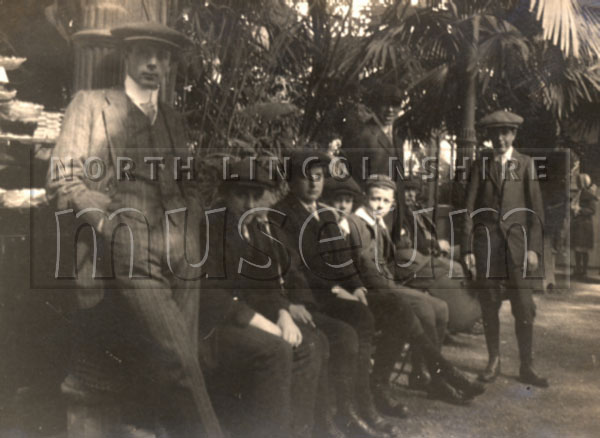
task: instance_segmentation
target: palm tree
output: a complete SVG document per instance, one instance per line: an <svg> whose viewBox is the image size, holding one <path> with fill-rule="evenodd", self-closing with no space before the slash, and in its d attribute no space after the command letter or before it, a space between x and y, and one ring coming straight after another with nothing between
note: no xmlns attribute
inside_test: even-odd
<svg viewBox="0 0 600 438"><path fill-rule="evenodd" d="M598 69L592 66L598 59L598 7L589 2L570 0L496 1L474 0L449 0L442 2L431 2L428 7L407 12L406 2L398 1L389 8L385 25L372 44L409 46L415 51L424 69L423 73L410 87L410 100L403 118L405 127L413 135L427 136L431 130L444 126L458 136L458 163L462 164L462 157L472 155L475 142L475 122L478 106L480 111L499 106L500 101L507 101L500 93L507 94L515 105L523 94L541 99L558 120L572 112L581 103L595 101L598 90ZM544 37L554 39L565 51L558 53ZM558 56L560 63L553 63L549 55ZM541 24L536 21L530 10L536 11ZM564 5L562 14L557 14L558 5ZM588 30L585 36L576 24Z"/></svg>

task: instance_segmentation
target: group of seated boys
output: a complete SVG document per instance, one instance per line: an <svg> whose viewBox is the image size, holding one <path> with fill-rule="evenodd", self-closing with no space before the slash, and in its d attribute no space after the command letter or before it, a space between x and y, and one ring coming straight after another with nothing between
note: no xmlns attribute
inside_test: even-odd
<svg viewBox="0 0 600 438"><path fill-rule="evenodd" d="M429 397L463 405L484 392L484 386L469 379L440 354L448 320L448 306L431 291L439 286L430 278L414 275L406 282L398 269L414 269L414 251L406 263L398 263L397 247L390 233L389 218L396 205L396 183L386 175L370 175L362 189L351 179L336 181L327 174L328 158L317 153L308 162L309 152L297 152L292 156L287 194L273 206L263 207L264 194L278 186L262 167L245 158L232 165L231 172L237 178L220 181L218 208L224 208L218 224L211 223L207 245L220 249L208 259L207 278L202 281L200 335L205 350L201 362L211 400L219 418L232 436L289 437L399 436L402 418L409 412L390 382L408 343L412 360L409 387L427 392ZM456 287L456 282L443 287Z"/></svg>

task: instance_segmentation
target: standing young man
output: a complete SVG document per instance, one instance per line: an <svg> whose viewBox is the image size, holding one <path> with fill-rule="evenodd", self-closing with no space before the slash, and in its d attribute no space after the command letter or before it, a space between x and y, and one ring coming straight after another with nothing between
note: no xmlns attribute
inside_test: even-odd
<svg viewBox="0 0 600 438"><path fill-rule="evenodd" d="M536 270L543 250L542 230L544 221L542 197L536 173L534 159L519 152L513 146L518 127L522 124L524 118L507 111L496 111L483 118L479 124L486 130L493 144L493 154L483 156L472 168L466 194L467 219L464 228L461 248L466 267L476 272L475 287L481 291L479 296L489 357L489 363L479 379L485 382L493 382L500 373L500 331L498 314L504 294L503 287L511 303L521 362L519 380L524 383L546 388L549 382L532 369L533 324L535 313L535 306L532 295L533 281L527 274Z"/></svg>
<svg viewBox="0 0 600 438"><path fill-rule="evenodd" d="M53 157L47 185L49 196L57 203L57 215L70 213L85 222L73 233L77 236L84 226L93 228L94 244L82 236L77 241L77 264L75 275L79 310L75 318L73 355L69 375L62 389L69 396L68 431L70 437L131 436L126 432L135 428L166 429L169 435L178 437L221 436L221 431L207 394L197 355L198 296L197 283L183 281L189 267L185 254L194 254L197 238L191 226L186 229L183 214L165 215L170 210L191 208L198 204L193 180L176 174L186 165L189 153L182 120L174 110L158 101L160 86L168 75L173 57L188 40L184 35L158 23L143 22L124 25L111 31L122 49L126 75L123 87L79 92L68 107ZM68 167L67 171L57 169L58 163Z"/></svg>

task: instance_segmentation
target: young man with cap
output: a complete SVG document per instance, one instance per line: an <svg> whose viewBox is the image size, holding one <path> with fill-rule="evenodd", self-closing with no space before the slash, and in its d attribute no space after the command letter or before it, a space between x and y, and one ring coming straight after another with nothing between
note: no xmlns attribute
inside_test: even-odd
<svg viewBox="0 0 600 438"><path fill-rule="evenodd" d="M252 437L311 438L318 380L328 352L326 341L317 329L308 324L294 321L289 311L290 304L280 283L280 269L277 258L271 257L273 250L272 241L264 238L266 223L257 215L265 190L273 187L274 180L270 179L267 171L255 160L245 157L218 173L224 177L219 186L219 202L211 208L212 214L205 225L207 229L201 234L209 237L206 246L209 252L200 303L200 337L212 360L204 368L215 407L235 436ZM240 401L231 396L241 392Z"/></svg>
<svg viewBox="0 0 600 438"><path fill-rule="evenodd" d="M158 101L160 86L168 76L173 56L188 41L184 35L158 23L127 23L110 31L122 48L126 75L123 87L78 92L66 111L60 136L55 147L47 184L49 196L56 202L58 213L76 215L75 236L83 226L93 226L93 244L82 236L77 241L76 285L78 306L71 370L62 387L70 399L68 429L70 437L128 436L121 426L158 428L157 423L172 437L223 436L208 397L198 359L198 285L189 279L187 255L195 259L198 248L194 227L185 227L184 213L166 215L167 211L194 208L198 203L193 178L182 178L189 154L182 120L174 110ZM71 167L67 172L56 171L57 163Z"/></svg>
<svg viewBox="0 0 600 438"><path fill-rule="evenodd" d="M385 174L391 177L396 183L396 207L386 220L390 228L392 236L395 242L399 242L403 212L403 140L400 136L395 126L404 98L402 91L393 84L378 81L374 81L370 85L363 98L364 104L357 105L356 110L349 115L342 141L342 154L347 158L350 173L363 189L367 178L372 174Z"/></svg>
<svg viewBox="0 0 600 438"><path fill-rule="evenodd" d="M480 126L487 129L487 134L493 144L493 153L484 155L472 167L466 193L466 206L467 212L461 248L466 267L476 275L475 286L478 290L489 357L488 365L479 378L485 382L493 382L500 373L500 331L498 314L504 295L510 298L521 363L519 377L520 382L539 387L548 387L548 381L533 370L532 363L533 326L535 314L535 306L532 295L536 280L528 277L529 273L537 269L540 256L543 252L543 238L544 210L540 188L532 158L517 151L513 145L518 127L523 123L523 118L509 111L496 111L484 117L480 122Z"/></svg>
<svg viewBox="0 0 600 438"><path fill-rule="evenodd" d="M274 206L269 216L274 237L283 243L290 260L284 275L285 286L292 304L290 311L295 320L312 322L327 336L330 346L330 375L336 395L339 416L354 437L356 433L368 436L384 436L388 433L395 435L398 431L393 421L383 416L376 410L372 397L369 378L374 323L372 314L364 303L364 291L352 268L339 259L344 249L339 238L338 218L334 210L318 201L322 194L329 157L316 150L299 150L292 153L288 177L290 193Z"/></svg>

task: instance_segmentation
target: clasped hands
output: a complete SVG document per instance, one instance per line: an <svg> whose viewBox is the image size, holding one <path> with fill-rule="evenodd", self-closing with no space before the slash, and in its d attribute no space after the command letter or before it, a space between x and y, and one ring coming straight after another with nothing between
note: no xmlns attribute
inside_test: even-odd
<svg viewBox="0 0 600 438"><path fill-rule="evenodd" d="M302 333L294 321L290 313L284 309L280 309L277 323L274 323L259 313L255 313L250 321L250 325L278 337L282 338L287 342L294 347L298 347L302 342Z"/></svg>

